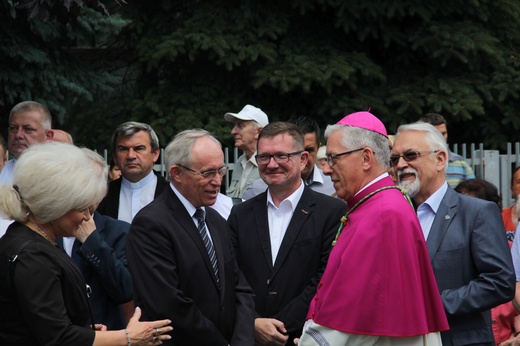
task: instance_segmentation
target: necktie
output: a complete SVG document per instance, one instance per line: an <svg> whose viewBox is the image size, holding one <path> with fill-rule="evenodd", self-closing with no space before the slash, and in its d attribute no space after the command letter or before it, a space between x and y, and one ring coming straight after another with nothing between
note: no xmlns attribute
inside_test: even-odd
<svg viewBox="0 0 520 346"><path fill-rule="evenodd" d="M205 223L205 215L204 210L198 208L193 216L198 220L198 230L201 236L209 256L211 264L213 268L217 283L219 282L218 265L216 255L213 244L209 238Z"/></svg>

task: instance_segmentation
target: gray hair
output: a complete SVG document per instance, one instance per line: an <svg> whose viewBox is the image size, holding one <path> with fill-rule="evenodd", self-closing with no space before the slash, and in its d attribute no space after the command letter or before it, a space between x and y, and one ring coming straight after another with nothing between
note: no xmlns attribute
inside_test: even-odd
<svg viewBox="0 0 520 346"><path fill-rule="evenodd" d="M10 122L14 114L32 111L38 112L41 116L40 123L44 130L50 130L52 127L52 117L50 112L46 106L37 102L33 101L24 101L15 105L11 110L9 116L9 122Z"/></svg>
<svg viewBox="0 0 520 346"><path fill-rule="evenodd" d="M389 166L390 152L388 138L378 133L366 129L338 124L328 125L325 132L325 137L329 137L333 132L340 131L341 133L341 138L340 142L342 146L351 150L368 147L374 152L375 159L381 168L387 170Z"/></svg>
<svg viewBox="0 0 520 346"><path fill-rule="evenodd" d="M164 159L167 170L167 179L171 181L170 167L175 164L179 165L190 166L192 157L191 155L194 144L200 138L207 137L213 140L221 147L221 143L208 131L201 129L191 129L179 132L167 146L164 151Z"/></svg>
<svg viewBox="0 0 520 346"><path fill-rule="evenodd" d="M143 123L132 121L126 122L119 125L114 132L111 140L112 146L111 145L112 155L116 154L116 143L119 137L129 137L140 131L144 131L149 134L151 149L153 153L160 148L159 140L155 132L150 125Z"/></svg>
<svg viewBox="0 0 520 346"><path fill-rule="evenodd" d="M447 158L448 156L448 149L447 144L444 138L439 130L429 123L418 121L410 124L401 125L398 129L396 134L396 138L402 133L406 131L415 131L424 132L426 139L426 143L428 144L430 151L436 151L436 150L445 152Z"/></svg>
<svg viewBox="0 0 520 346"><path fill-rule="evenodd" d="M81 149L73 145L56 142L47 142L47 143L30 146L17 161L13 173L13 186L4 185L0 187L0 212L7 217L20 222L27 221L29 213L33 215L39 223L46 223L57 219L71 210L84 210L97 203L105 196L107 189L107 179L106 170L97 165L93 164L91 159L85 154L87 149Z"/></svg>

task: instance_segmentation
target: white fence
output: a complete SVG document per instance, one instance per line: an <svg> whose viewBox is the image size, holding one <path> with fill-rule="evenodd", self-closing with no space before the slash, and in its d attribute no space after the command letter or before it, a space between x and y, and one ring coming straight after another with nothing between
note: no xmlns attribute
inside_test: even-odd
<svg viewBox="0 0 520 346"><path fill-rule="evenodd" d="M468 163L473 169L477 177L485 179L497 186L500 194L503 208L514 204L510 189L512 171L520 164L520 143L516 143L507 143L506 153L502 154L497 150L486 150L481 142L479 145L471 144L453 145L452 150L465 158Z"/></svg>
<svg viewBox="0 0 520 346"><path fill-rule="evenodd" d="M514 201L511 195L510 186L512 172L517 165L520 165L520 142L515 143L507 143L506 153L502 154L497 150L486 150L482 143L478 144L453 144L451 150L465 158L468 163L473 169L477 177L485 179L497 186L501 197L503 207L511 206ZM238 148L231 149L224 147L225 162L229 168L229 173L225 176L223 184L226 190L229 185L232 170L239 155ZM160 172L165 176L167 168L165 168L163 150L162 148L159 160L153 168ZM109 151L105 149L102 154L107 159L109 155Z"/></svg>

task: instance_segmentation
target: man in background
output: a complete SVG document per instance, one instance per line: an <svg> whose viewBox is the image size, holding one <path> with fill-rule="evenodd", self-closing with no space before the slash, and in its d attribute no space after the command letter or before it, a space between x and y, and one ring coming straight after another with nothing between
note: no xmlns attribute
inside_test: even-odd
<svg viewBox="0 0 520 346"><path fill-rule="evenodd" d="M14 158L8 161L3 168L0 174L0 184L11 184L13 178L12 173L16 161L25 150L30 146L34 144L43 143L53 138L53 131L51 130L52 122L52 118L48 109L43 105L34 101L23 101L12 108L9 115L8 138L8 149Z"/></svg>
<svg viewBox="0 0 520 346"><path fill-rule="evenodd" d="M247 104L239 113L225 113L225 120L234 124L231 133L234 137L235 141L235 146L244 152L235 163L230 184L226 192L228 197L241 199L246 188L254 181L259 178L258 167L254 159L254 155L256 154L256 150L258 135L264 126L266 126L269 122L267 115L259 108Z"/></svg>
<svg viewBox="0 0 520 346"><path fill-rule="evenodd" d="M8 155L7 144L3 136L1 134L0 137L0 174L8 159Z"/></svg>
<svg viewBox="0 0 520 346"><path fill-rule="evenodd" d="M53 141L69 144L73 144L73 139L71 135L67 132L63 130L57 129L53 129Z"/></svg>
<svg viewBox="0 0 520 346"><path fill-rule="evenodd" d="M148 124L130 121L119 125L113 133L111 150L115 163L121 170L122 177L109 183L108 193L99 206L98 211L102 214L130 223L139 210L156 198L168 185L159 172L154 171L153 167L158 158L160 153L159 140L154 130Z"/></svg>
<svg viewBox="0 0 520 346"><path fill-rule="evenodd" d="M446 181L453 189L463 180L474 179L475 175L471 167L466 162L463 157L453 152L448 147L448 163L446 171ZM448 142L448 136L447 121L442 115L435 113L429 113L422 116L419 120L430 124L440 131L446 143Z"/></svg>

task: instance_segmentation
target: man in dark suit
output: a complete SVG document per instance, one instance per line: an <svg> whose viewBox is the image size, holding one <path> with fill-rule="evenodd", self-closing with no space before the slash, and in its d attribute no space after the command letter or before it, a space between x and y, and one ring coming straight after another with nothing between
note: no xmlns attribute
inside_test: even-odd
<svg viewBox="0 0 520 346"><path fill-rule="evenodd" d="M294 337L300 337L309 306L327 262L333 239L341 218L346 211L346 204L342 201L314 191L303 183L300 172L306 167L309 154L305 151L304 135L296 125L291 123L275 122L265 126L259 135L256 159L261 177L268 187L267 191L234 207L228 220L239 266L255 292L255 337L256 345L279 345L292 344Z"/></svg>
<svg viewBox="0 0 520 346"><path fill-rule="evenodd" d="M449 331L442 332L442 341L444 346L455 345L494 345L494 339L491 327L490 309L513 299L515 290L515 278L511 257L499 208L493 203L456 193L446 182L445 171L448 155L446 144L440 132L431 125L423 122L400 126L394 142L390 161L397 173L399 185L407 190L417 208L418 217L427 242L428 251L450 327Z"/></svg>
<svg viewBox="0 0 520 346"><path fill-rule="evenodd" d="M167 183L159 173L154 171L153 167L159 156L160 150L158 137L152 128L147 124L136 122L126 122L117 127L112 137L111 151L114 161L123 174L121 178L110 182L107 195L99 205L98 210L101 214L110 216L130 223L137 212L154 199L167 187Z"/></svg>
<svg viewBox="0 0 520 346"><path fill-rule="evenodd" d="M94 212L92 218L81 225L81 229L75 232L77 239L73 237L59 238L56 243L69 254L80 270L91 289L90 302L92 310L92 316L94 323L100 323L106 325L111 330L124 329L127 324L121 305L132 299L132 279L127 264L125 249L127 237L130 225L125 222Z"/></svg>
<svg viewBox="0 0 520 346"><path fill-rule="evenodd" d="M171 184L161 195L138 213L132 223L127 245L127 258L134 282L134 300L143 310L143 320L152 320L159 316L166 316L174 322L175 330L170 341L163 341L166 345L254 345L253 294L235 261L227 223L215 210L206 207L214 204L220 189L223 175L227 172L220 143L205 130L187 130L178 134L165 150L165 163L169 168L168 177Z"/></svg>

